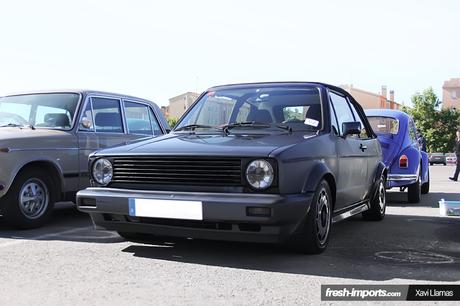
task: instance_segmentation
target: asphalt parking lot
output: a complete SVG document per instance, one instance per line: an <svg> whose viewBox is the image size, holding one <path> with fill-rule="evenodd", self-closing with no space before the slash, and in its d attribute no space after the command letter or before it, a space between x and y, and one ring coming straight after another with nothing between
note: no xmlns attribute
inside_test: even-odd
<svg viewBox="0 0 460 306"><path fill-rule="evenodd" d="M265 245L172 239L160 239L151 245L126 242L115 233L94 231L87 216L78 212L71 204L63 204L56 210L49 225L41 229L26 231L15 231L0 223L0 305L63 304L218 304L307 304L320 302L320 284L365 283L405 284L446 282L460 284L460 219L440 217L437 203L441 198L460 200L460 184L447 180L455 168L451 166L431 166L432 192L422 197L422 202L416 205L407 203L405 195L396 191L388 193L387 217L381 222L366 222L357 217L334 225L329 247L324 254L313 256L294 254L284 249Z"/></svg>

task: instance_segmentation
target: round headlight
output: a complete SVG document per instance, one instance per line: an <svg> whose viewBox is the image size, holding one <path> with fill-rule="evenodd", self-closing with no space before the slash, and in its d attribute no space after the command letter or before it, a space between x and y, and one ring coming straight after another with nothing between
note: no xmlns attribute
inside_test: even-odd
<svg viewBox="0 0 460 306"><path fill-rule="evenodd" d="M250 162L246 170L246 177L248 182L253 188L260 189L265 189L271 186L274 178L274 171L272 165L268 161L264 160L255 160Z"/></svg>
<svg viewBox="0 0 460 306"><path fill-rule="evenodd" d="M94 178L99 184L106 185L110 182L113 176L113 170L111 162L109 160L101 158L95 161L92 168L92 173Z"/></svg>

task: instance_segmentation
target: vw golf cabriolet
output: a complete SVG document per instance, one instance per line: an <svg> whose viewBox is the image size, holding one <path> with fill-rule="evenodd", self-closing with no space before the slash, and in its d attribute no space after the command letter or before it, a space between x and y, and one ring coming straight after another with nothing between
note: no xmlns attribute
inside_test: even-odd
<svg viewBox="0 0 460 306"><path fill-rule="evenodd" d="M89 213L97 228L117 231L122 236L131 241L139 241L140 237L152 235L259 242L284 243L304 253L321 253L328 244L332 223L360 213L368 220L380 220L384 218L386 205L385 198L386 168L382 161L381 147L359 104L345 90L323 83L256 83L213 87L204 92L183 116L171 133L151 140L99 151L91 155L89 163L93 186L77 193L77 202L79 210Z"/></svg>

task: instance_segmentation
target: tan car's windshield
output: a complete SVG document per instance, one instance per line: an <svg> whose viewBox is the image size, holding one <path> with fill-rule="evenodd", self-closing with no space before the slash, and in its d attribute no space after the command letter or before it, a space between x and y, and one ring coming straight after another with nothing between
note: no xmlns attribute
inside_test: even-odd
<svg viewBox="0 0 460 306"><path fill-rule="evenodd" d="M33 94L10 96L0 98L0 127L9 126L19 126L28 125L36 127L48 128L69 129L71 128L79 99L79 95L75 93L50 93L48 94Z"/></svg>

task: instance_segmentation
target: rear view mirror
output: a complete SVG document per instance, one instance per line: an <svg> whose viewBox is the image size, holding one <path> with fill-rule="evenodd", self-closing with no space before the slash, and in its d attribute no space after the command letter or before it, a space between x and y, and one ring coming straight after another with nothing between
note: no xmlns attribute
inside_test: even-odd
<svg viewBox="0 0 460 306"><path fill-rule="evenodd" d="M343 136L343 137L347 137L349 135L359 135L361 132L361 123L359 122L345 122L342 124Z"/></svg>

